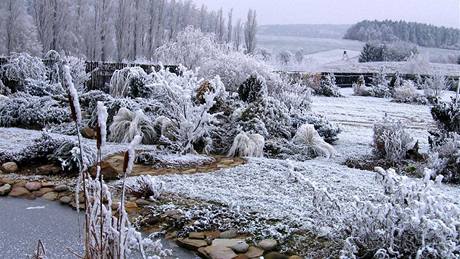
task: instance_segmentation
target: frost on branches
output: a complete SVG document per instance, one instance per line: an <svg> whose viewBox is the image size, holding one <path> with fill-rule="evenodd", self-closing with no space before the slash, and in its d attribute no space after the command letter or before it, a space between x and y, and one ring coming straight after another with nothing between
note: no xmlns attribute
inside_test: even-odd
<svg viewBox="0 0 460 259"><path fill-rule="evenodd" d="M376 168L377 174L377 181L382 185L384 192L378 199L378 203L367 201L361 201L357 199L353 207L353 215L345 219L344 235L348 236L341 254L341 258L358 258L366 255L375 258L456 258L460 252L459 225L460 211L457 206L448 201L434 188L434 184L439 184L442 179L440 175L435 182L429 180L432 173L428 170L424 181L414 181L406 177L397 175L395 171L391 169L386 171L381 168Z"/></svg>
<svg viewBox="0 0 460 259"><path fill-rule="evenodd" d="M385 116L382 122L374 124L374 150L375 154L379 157L384 158L390 161L397 162L405 158L408 150L414 146L413 139L406 131L404 127L400 121L395 121Z"/></svg>

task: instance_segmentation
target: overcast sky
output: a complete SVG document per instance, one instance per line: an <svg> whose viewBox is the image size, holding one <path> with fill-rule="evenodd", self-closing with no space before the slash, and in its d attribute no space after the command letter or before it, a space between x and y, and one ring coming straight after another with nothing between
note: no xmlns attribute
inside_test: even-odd
<svg viewBox="0 0 460 259"><path fill-rule="evenodd" d="M364 19L374 19L381 20L386 19L414 21L460 28L460 0L192 0L198 5L205 4L209 8L215 10L222 7L226 10L233 8L235 15L243 17L249 8L256 9L258 13L258 21L260 25L267 24L351 24Z"/></svg>

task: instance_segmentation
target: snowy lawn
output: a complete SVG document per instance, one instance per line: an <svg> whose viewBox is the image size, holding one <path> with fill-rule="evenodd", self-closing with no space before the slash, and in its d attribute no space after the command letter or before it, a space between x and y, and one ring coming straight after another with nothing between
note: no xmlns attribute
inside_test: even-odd
<svg viewBox="0 0 460 259"><path fill-rule="evenodd" d="M340 98L333 98L316 96L312 97L313 102L312 106L312 110L317 113L324 115L331 121L340 125L342 131L335 146L339 154L335 160L343 163L347 158L352 157L362 156L370 153L372 149L373 129L374 123L380 121L386 114L394 119L401 120L413 137L420 142L422 151L427 151L428 147L428 129L436 129L430 111L430 106L424 105L417 105L391 102L391 99L369 97L353 96L353 92L351 88L345 88L340 91L346 97Z"/></svg>

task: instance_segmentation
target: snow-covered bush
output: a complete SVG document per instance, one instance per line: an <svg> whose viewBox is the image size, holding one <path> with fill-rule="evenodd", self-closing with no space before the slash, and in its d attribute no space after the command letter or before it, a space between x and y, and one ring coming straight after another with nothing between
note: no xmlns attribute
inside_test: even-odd
<svg viewBox="0 0 460 259"><path fill-rule="evenodd" d="M386 159L393 162L397 162L405 158L408 150L413 147L413 140L411 136L406 132L402 122L392 120L386 116L385 116L381 122L374 124L374 135L373 139L374 147L374 152L377 157Z"/></svg>
<svg viewBox="0 0 460 259"><path fill-rule="evenodd" d="M335 149L331 145L324 141L315 129L314 125L309 124L305 124L300 126L292 140L294 144L300 145L304 145L311 149L319 156L323 156L327 158L332 157L335 153Z"/></svg>
<svg viewBox="0 0 460 259"><path fill-rule="evenodd" d="M291 137L290 127L291 123L289 111L284 103L272 97L269 96L258 101L250 103L244 108L237 111L238 115L238 124L242 127L242 131L261 134L266 138L275 137L290 139Z"/></svg>
<svg viewBox="0 0 460 259"><path fill-rule="evenodd" d="M416 54L418 55L412 55L407 61L408 71L412 74L431 74L432 70L432 67L429 61L428 57L425 57L427 56L420 54Z"/></svg>
<svg viewBox="0 0 460 259"><path fill-rule="evenodd" d="M267 97L268 93L267 92L267 85L265 79L261 77L257 76L251 76L239 86L238 90L239 98L245 102L250 103L263 100L263 99Z"/></svg>
<svg viewBox="0 0 460 259"><path fill-rule="evenodd" d="M33 96L44 96L63 95L65 92L60 83L50 83L46 81L29 79L26 79L23 85L20 89L20 91L29 94Z"/></svg>
<svg viewBox="0 0 460 259"><path fill-rule="evenodd" d="M144 114L142 110L138 110L134 112L131 111L126 108L120 108L116 116L114 116L113 121L109 128L110 134L110 140L115 142L122 143L127 143L133 140L134 136L140 135L142 138L142 143L147 144L153 144L157 142L159 138L154 128L153 122Z"/></svg>
<svg viewBox="0 0 460 259"><path fill-rule="evenodd" d="M148 175L144 175L138 177L132 178L126 182L126 193L138 198L149 199L158 199L163 191L163 186L162 188L163 183Z"/></svg>
<svg viewBox="0 0 460 259"><path fill-rule="evenodd" d="M313 88L315 94L318 95L326 96L331 97L339 97L343 96L341 95L339 87L337 87L336 82L336 80L334 74L328 74L321 80L320 87L318 88Z"/></svg>
<svg viewBox="0 0 460 259"><path fill-rule="evenodd" d="M381 168L376 168L378 182L382 185L385 193L376 198L380 202L362 201L357 199L351 207L353 215L344 219L343 236L348 237L341 252L341 258L360 258L364 257L375 258L457 258L460 252L459 225L460 211L456 205L448 201L434 188L435 182L431 181L429 177L425 177L425 181L415 181L407 177L399 176L392 168L386 171ZM436 184L443 178L437 177ZM432 173L427 171L428 176Z"/></svg>
<svg viewBox="0 0 460 259"><path fill-rule="evenodd" d="M444 180L447 182L458 184L460 183L460 136L456 133L450 133L432 147L428 161L428 167L433 171L434 175L432 176L440 175L444 176Z"/></svg>
<svg viewBox="0 0 460 259"><path fill-rule="evenodd" d="M0 73L0 78L7 87L11 88L12 92L16 92L16 88L23 85L27 79L32 80L45 81L46 79L47 70L41 59L37 57L33 57L26 53L12 53L8 59L8 63L2 66Z"/></svg>
<svg viewBox="0 0 460 259"><path fill-rule="evenodd" d="M386 75L383 70L381 71L373 76L371 82L371 86L369 90L369 95L375 97L382 98L386 98L391 97L392 94L389 87L390 83Z"/></svg>
<svg viewBox="0 0 460 259"><path fill-rule="evenodd" d="M402 85L402 86L395 88L394 87L393 95L394 101L398 102L407 103L412 103L427 104L428 100L424 97L419 94L413 82L409 80L405 80Z"/></svg>
<svg viewBox="0 0 460 259"><path fill-rule="evenodd" d="M299 116L300 115L291 115L291 119L292 127L291 135L294 135L299 127L304 124L309 124L314 125L315 129L322 138L327 142L331 144L338 140L338 134L340 134L341 130L338 124L333 123L328 120L323 116L316 114L310 113L312 114L307 114Z"/></svg>
<svg viewBox="0 0 460 259"><path fill-rule="evenodd" d="M434 119L437 123L439 128L444 131L451 132L455 132L460 134L460 105L456 103L457 102L453 99L449 102L440 102L434 105L431 110L431 113Z"/></svg>
<svg viewBox="0 0 460 259"><path fill-rule="evenodd" d="M282 66L286 66L290 64L292 60L293 55L290 51L286 50L279 52L277 56L277 60Z"/></svg>
<svg viewBox="0 0 460 259"><path fill-rule="evenodd" d="M176 40L165 44L157 49L154 56L162 63L167 64L179 64L191 69L195 69L202 66L207 61L217 56L221 50L221 46L216 41L212 34L206 34L190 26L183 31L179 32L176 37Z"/></svg>
<svg viewBox="0 0 460 259"><path fill-rule="evenodd" d="M127 67L120 70L116 70L113 74L110 81L109 91L111 96L116 97L127 97L128 95L132 95L132 97L141 97L143 88L147 75L144 70L140 67Z"/></svg>
<svg viewBox="0 0 460 259"><path fill-rule="evenodd" d="M243 157L263 157L264 151L265 140L263 136L259 134L248 134L244 132L240 132L235 138L233 144L228 152L228 156L232 157L236 156Z"/></svg>
<svg viewBox="0 0 460 259"><path fill-rule="evenodd" d="M439 73L435 73L434 75L427 78L426 77L424 88L425 96L428 98L435 99L439 98L440 94L445 90L449 88L448 81L447 83L447 78L443 75Z"/></svg>
<svg viewBox="0 0 460 259"><path fill-rule="evenodd" d="M12 95L4 102L0 103L0 126L5 127L15 127L35 129L41 129L48 125L55 124L59 124L70 121L70 118L68 110L62 107L58 101L49 96L38 97L27 94L19 93Z"/></svg>
<svg viewBox="0 0 460 259"><path fill-rule="evenodd" d="M249 78L254 75L257 75L265 79L270 92L274 90L279 83L280 79L279 75L272 73L273 69L264 63L251 56L249 56L239 52L220 52L217 56L211 58L202 64L198 74L205 78L211 78L219 75L227 90L229 91L236 92L239 86L245 82Z"/></svg>
<svg viewBox="0 0 460 259"><path fill-rule="evenodd" d="M299 83L290 84L284 83L286 84L281 84L279 88L276 93L273 93L273 97L279 100L284 103L287 107L290 114L304 115L311 111L311 106L312 102L311 98L312 92L311 94L311 89Z"/></svg>
<svg viewBox="0 0 460 259"><path fill-rule="evenodd" d="M86 88L85 86L86 82L90 79L90 73L86 73L86 65L85 60L76 57L70 56L65 56L63 59L64 63L69 67L70 73L71 76L76 89L80 94L84 93Z"/></svg>
<svg viewBox="0 0 460 259"><path fill-rule="evenodd" d="M369 96L370 94L368 89L365 84L365 81L364 76L361 75L358 79L358 81L352 85L353 91L353 95L358 96Z"/></svg>
<svg viewBox="0 0 460 259"><path fill-rule="evenodd" d="M83 152L81 156L79 146L77 141L72 141L68 140L62 142L53 152L52 154L49 154L48 158L55 163L60 165L63 170L67 172L71 172L75 173L79 171L79 167L81 158L83 158L83 163L91 165L95 163L96 159L96 150L92 146L86 145L82 145Z"/></svg>

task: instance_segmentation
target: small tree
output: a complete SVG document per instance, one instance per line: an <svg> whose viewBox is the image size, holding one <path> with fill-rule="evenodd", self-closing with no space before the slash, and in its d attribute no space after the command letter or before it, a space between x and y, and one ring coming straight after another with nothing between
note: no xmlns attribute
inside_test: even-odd
<svg viewBox="0 0 460 259"><path fill-rule="evenodd" d="M290 64L293 56L291 52L286 50L282 51L278 54L278 60L281 65L286 66Z"/></svg>
<svg viewBox="0 0 460 259"><path fill-rule="evenodd" d="M430 98L438 98L442 92L443 91L447 89L448 89L448 85L447 78L439 73L435 73L433 76L429 77L425 80L424 92L427 97Z"/></svg>

